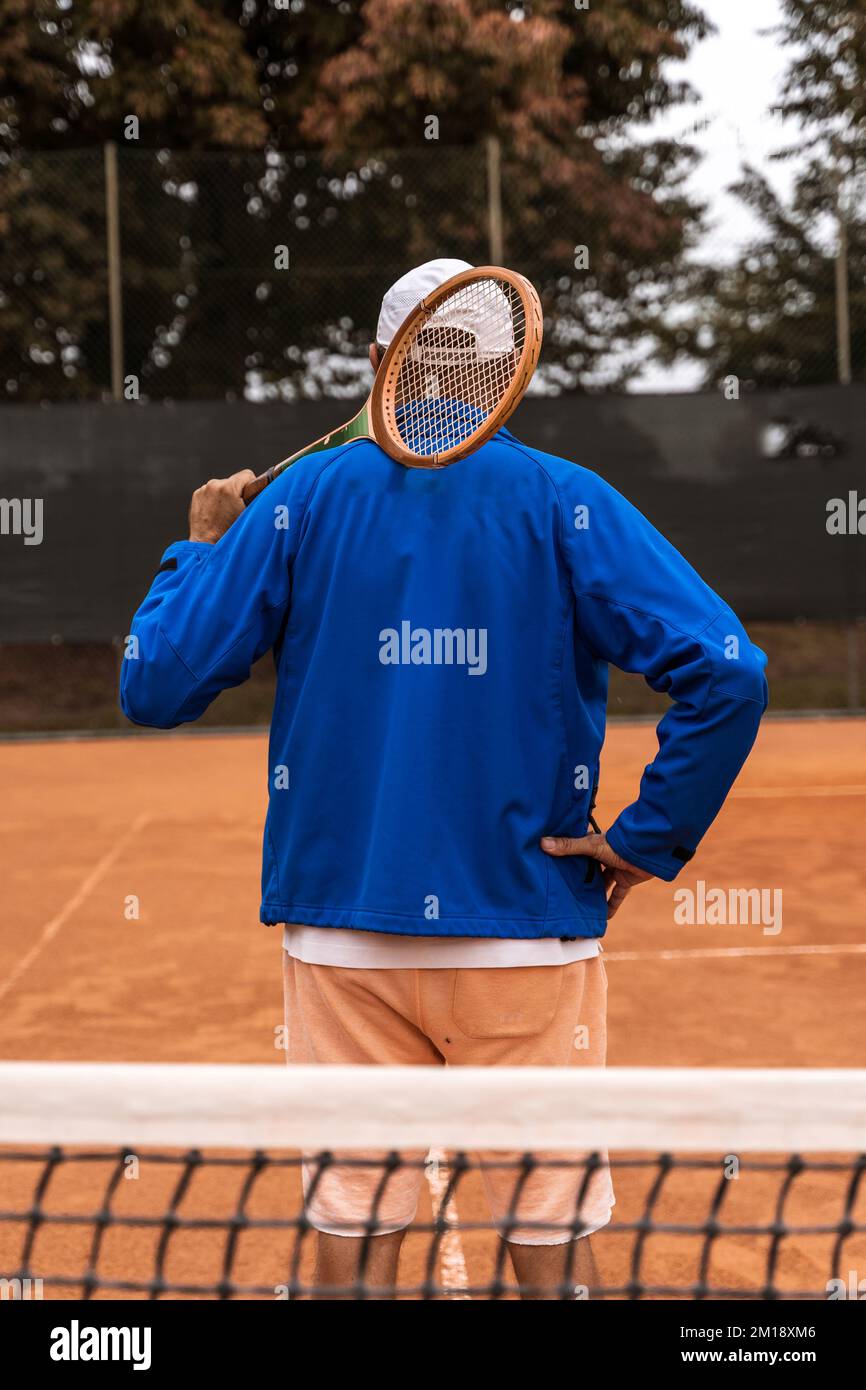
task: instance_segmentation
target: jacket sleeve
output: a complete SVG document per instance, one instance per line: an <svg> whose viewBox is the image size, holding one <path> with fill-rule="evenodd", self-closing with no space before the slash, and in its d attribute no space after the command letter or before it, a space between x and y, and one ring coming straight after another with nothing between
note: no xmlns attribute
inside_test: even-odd
<svg viewBox="0 0 866 1390"><path fill-rule="evenodd" d="M120 704L132 722L165 729L197 719L222 690L241 684L248 676L252 665L275 643L289 610L292 566L304 528L306 502L323 465L318 462L311 480L310 466L290 468L254 501L216 544L183 541L170 544L148 594L135 615L126 644L120 684Z"/></svg>
<svg viewBox="0 0 866 1390"><path fill-rule="evenodd" d="M576 621L583 640L598 657L626 671L642 674L653 689L667 694L673 703L657 727L658 753L642 777L638 798L621 813L607 832L608 843L626 860L663 879L672 881L690 858L718 813L753 744L768 698L764 653L754 646L735 615L637 509L596 476L574 467L573 475L559 481L565 557L576 604Z"/></svg>

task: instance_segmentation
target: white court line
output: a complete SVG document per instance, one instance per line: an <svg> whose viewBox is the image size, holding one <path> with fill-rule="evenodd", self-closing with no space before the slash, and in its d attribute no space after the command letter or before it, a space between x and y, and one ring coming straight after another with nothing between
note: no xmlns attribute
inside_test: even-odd
<svg viewBox="0 0 866 1390"><path fill-rule="evenodd" d="M468 1274L464 1253L458 1229L451 1229L443 1236L439 1249L440 1280L441 1286L450 1300L472 1300L467 1291L469 1285ZM433 1206L434 1219L440 1211L447 1188L448 1182L445 1172L448 1160L444 1149L430 1149L424 1168ZM442 1214L451 1223L457 1224L460 1218L453 1197Z"/></svg>
<svg viewBox="0 0 866 1390"><path fill-rule="evenodd" d="M152 818L149 814L141 813L110 850L103 856L85 878L76 892L63 906L57 914L46 923L34 944L0 985L0 999L4 999L16 985L45 948L58 934L69 919L85 901L115 863L134 837Z"/></svg>
<svg viewBox="0 0 866 1390"><path fill-rule="evenodd" d="M713 948L686 948L650 951L603 951L603 961L640 961L682 959L693 959L760 956L797 955L825 955L866 954L866 943L831 944Z"/></svg>

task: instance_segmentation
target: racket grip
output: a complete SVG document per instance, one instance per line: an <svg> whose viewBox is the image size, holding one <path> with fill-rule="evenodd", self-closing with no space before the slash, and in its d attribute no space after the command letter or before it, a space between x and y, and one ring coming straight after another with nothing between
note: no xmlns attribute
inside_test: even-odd
<svg viewBox="0 0 866 1390"><path fill-rule="evenodd" d="M249 505L270 483L276 475L277 467L272 465L272 467L249 483L242 489L241 496L245 505Z"/></svg>

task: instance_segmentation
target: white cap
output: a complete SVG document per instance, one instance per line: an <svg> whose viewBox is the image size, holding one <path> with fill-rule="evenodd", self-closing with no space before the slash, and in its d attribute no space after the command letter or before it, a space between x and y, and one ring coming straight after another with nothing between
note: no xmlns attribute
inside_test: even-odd
<svg viewBox="0 0 866 1390"><path fill-rule="evenodd" d="M460 259L437 258L410 270L391 286L383 298L376 333L376 342L386 348L411 311L428 295L449 279L461 272L474 268L468 263Z"/></svg>

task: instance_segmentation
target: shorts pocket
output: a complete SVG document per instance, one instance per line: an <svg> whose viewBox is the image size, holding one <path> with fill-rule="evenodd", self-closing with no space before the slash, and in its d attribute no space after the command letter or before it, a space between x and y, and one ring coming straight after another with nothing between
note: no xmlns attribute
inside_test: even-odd
<svg viewBox="0 0 866 1390"><path fill-rule="evenodd" d="M493 969L456 969L452 1000L452 1017L457 1027L465 1036L476 1039L515 1038L533 1036L545 1030L552 1023L557 1011L562 990L564 966L540 966Z"/></svg>

